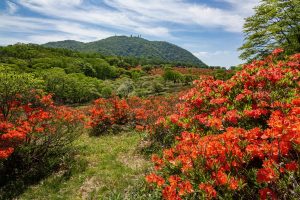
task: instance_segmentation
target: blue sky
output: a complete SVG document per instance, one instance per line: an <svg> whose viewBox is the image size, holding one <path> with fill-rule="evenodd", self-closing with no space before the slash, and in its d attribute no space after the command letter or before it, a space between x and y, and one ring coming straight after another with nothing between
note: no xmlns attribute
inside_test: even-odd
<svg viewBox="0 0 300 200"><path fill-rule="evenodd" d="M243 39L242 27L244 22L244 18L252 15L254 6L258 5L259 0L0 0L0 45L4 45L13 44L17 42L42 44L51 41L65 40L68 39L86 42L93 41L116 35L142 35L143 38L150 40L159 40L171 42L188 50L209 65L230 66L242 63L238 58L239 53L236 49L241 46Z"/></svg>

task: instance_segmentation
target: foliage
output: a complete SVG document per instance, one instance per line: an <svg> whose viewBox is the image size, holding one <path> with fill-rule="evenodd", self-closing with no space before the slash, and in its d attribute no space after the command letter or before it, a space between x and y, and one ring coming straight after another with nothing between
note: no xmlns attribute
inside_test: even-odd
<svg viewBox="0 0 300 200"><path fill-rule="evenodd" d="M142 70L146 72L147 73L148 73L152 70L152 66L150 65L144 65L143 67L142 65Z"/></svg>
<svg viewBox="0 0 300 200"><path fill-rule="evenodd" d="M159 94L171 92L182 89L182 85L162 85L161 77L151 73L147 74L138 66L138 62L132 58L106 57L96 53L81 53L64 49L53 49L31 44L17 44L4 47L0 47L0 60L1 66L0 71L6 70L20 75L26 73L31 74L32 78L41 79L42 83L38 84L45 89L46 92L53 94L53 99L58 103L65 103L69 104L80 103L86 103L101 97L110 97L113 95L118 95L122 97L137 95L142 97L154 94ZM182 79L182 83L189 85L194 77L185 73L188 72L190 74L195 72L196 68L183 71L185 75ZM213 70L204 71L199 69L197 74L206 73ZM175 68L175 70L182 70L181 68ZM125 62L126 68L119 68L123 67ZM128 68L131 65L135 66Z"/></svg>
<svg viewBox="0 0 300 200"><path fill-rule="evenodd" d="M55 95L53 97L56 102L65 103L80 103L87 102L102 96L102 81L95 78L87 77L80 73L66 74L64 70L59 68L53 68L46 70L38 71L36 74L44 80L45 84L45 91L46 91ZM106 95L108 94L103 94Z"/></svg>
<svg viewBox="0 0 300 200"><path fill-rule="evenodd" d="M117 88L116 93L118 96L123 97L128 97L128 96L134 89L134 85L132 80L130 79L126 79L125 77L122 81L122 84Z"/></svg>
<svg viewBox="0 0 300 200"><path fill-rule="evenodd" d="M229 70L231 71L224 69L217 69L219 70L214 70L213 75L214 78L218 80L227 80L229 79L235 74L233 70Z"/></svg>
<svg viewBox="0 0 300 200"><path fill-rule="evenodd" d="M32 96L32 90L41 89L42 87L42 81L38 79L36 79L30 74L17 74L13 72L9 72L8 69L5 69L1 72L0 70L0 114L1 112L4 119L8 119L12 109L13 109L15 100L26 102L31 101L30 96Z"/></svg>
<svg viewBox="0 0 300 200"><path fill-rule="evenodd" d="M165 81L173 81L175 83L180 82L184 79L183 78L182 74L176 71L170 70L172 69L167 68L162 76Z"/></svg>
<svg viewBox="0 0 300 200"><path fill-rule="evenodd" d="M185 101L178 105L178 112L158 121L164 132L155 130L152 134L164 135L161 140L166 142L160 145L170 146L163 151L163 156L153 155L152 159L155 165L156 171L146 176L146 181L160 191L164 199L198 198L245 199L273 199L280 198L296 199L300 197L299 188L299 154L300 136L299 132L300 114L299 84L300 66L300 55L296 54L284 59L278 55L282 50L275 49L271 56L244 66L242 70L227 81L214 80L210 76L195 82L196 86L180 98ZM174 137L170 141L170 135Z"/></svg>
<svg viewBox="0 0 300 200"><path fill-rule="evenodd" d="M267 55L271 53L273 49L280 47L285 49L287 54L291 54L296 53L300 51L300 25L299 27L300 19L299 15L300 11L300 7L299 0L262 0L260 5L255 8L255 13L253 16L246 18L246 23L244 24L245 42L240 49L242 51L241 58L250 60L260 58Z"/></svg>

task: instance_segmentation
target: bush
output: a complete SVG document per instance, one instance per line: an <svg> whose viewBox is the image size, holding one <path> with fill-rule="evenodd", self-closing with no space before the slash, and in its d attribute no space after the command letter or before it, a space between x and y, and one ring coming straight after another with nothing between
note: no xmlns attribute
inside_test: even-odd
<svg viewBox="0 0 300 200"><path fill-rule="evenodd" d="M0 174L1 178L0 183L0 188L9 186L12 181L25 179L30 182L37 180L59 165L63 157L65 157L70 149L70 145L75 138L81 133L78 131L84 117L80 112L64 107L58 107L54 105L50 95L43 95L33 87L36 82L26 75L20 75L10 74L0 79L2 83L0 89L1 108L0 109ZM0 191L0 198L3 194ZM8 87L12 90L7 91Z"/></svg>
<svg viewBox="0 0 300 200"><path fill-rule="evenodd" d="M183 75L180 73L172 70L168 68L167 68L162 76L165 81L173 81L174 83L178 83L182 81L183 79Z"/></svg>
<svg viewBox="0 0 300 200"><path fill-rule="evenodd" d="M52 93L55 101L61 103L83 103L99 98L101 94L102 81L96 78L88 77L82 74L74 73L70 74L66 74L63 69L57 68L52 68L54 69L45 70L38 73L37 74L42 77L45 81L46 88L45 89L47 92Z"/></svg>
<svg viewBox="0 0 300 200"><path fill-rule="evenodd" d="M153 68L153 66L149 65L144 65L143 67L142 65L142 70L146 72L147 73L149 73Z"/></svg>
<svg viewBox="0 0 300 200"><path fill-rule="evenodd" d="M161 84L161 83L157 81L153 81L152 86L152 88L153 92L158 93L163 91L163 84Z"/></svg>
<svg viewBox="0 0 300 200"><path fill-rule="evenodd" d="M99 135L108 132L113 129L114 125L130 126L135 127L139 130L147 130L149 131L153 129L155 124L159 117L167 115L171 113L176 109L175 104L177 103L178 99L173 96L168 97L150 97L146 99L141 98L137 97L130 97L126 99L122 99L115 97L108 99L99 98L94 102L93 106L89 109L89 113L90 119L89 124L92 128L91 135Z"/></svg>
<svg viewBox="0 0 300 200"><path fill-rule="evenodd" d="M97 136L106 133L110 130L111 130L114 125L122 125L126 124L129 120L129 107L126 101L115 97L115 98L106 99L100 98L94 101L94 103L93 107L89 110L90 116L90 123L89 123L92 128L91 135L93 135Z"/></svg>
<svg viewBox="0 0 300 200"><path fill-rule="evenodd" d="M283 60L279 60L277 56L281 50L275 50L273 54L264 60L254 62L244 66L242 70L227 81L214 80L210 77L205 77L196 82L195 88L193 88L182 97L184 103L180 105L180 112L161 120L160 125L170 132L159 140L169 142L161 145L170 145L171 148L164 149L161 156L153 155L152 159L157 170L146 177L147 182L156 188L161 194L164 199L179 199L183 198L198 199L202 198L239 199L297 199L300 195L299 153L300 147L300 99L299 94L300 54L294 55ZM169 141L171 133L173 140ZM157 135L162 136L159 130ZM157 133L153 132L151 138Z"/></svg>
<svg viewBox="0 0 300 200"><path fill-rule="evenodd" d="M122 80L124 80L122 84L117 88L116 93L119 97L128 97L128 96L132 91L133 93L134 88L134 84L129 78L128 80L124 79Z"/></svg>
<svg viewBox="0 0 300 200"><path fill-rule="evenodd" d="M9 119L9 114L11 114L11 111L17 102L21 102L25 103L30 101L32 97L32 91L39 89L42 89L43 82L40 80L33 77L33 75L29 74L18 74L13 72L6 68L1 71L0 72L0 112L5 120Z"/></svg>
<svg viewBox="0 0 300 200"><path fill-rule="evenodd" d="M105 98L108 98L112 96L113 91L111 87L109 86L104 86L101 90L101 96Z"/></svg>

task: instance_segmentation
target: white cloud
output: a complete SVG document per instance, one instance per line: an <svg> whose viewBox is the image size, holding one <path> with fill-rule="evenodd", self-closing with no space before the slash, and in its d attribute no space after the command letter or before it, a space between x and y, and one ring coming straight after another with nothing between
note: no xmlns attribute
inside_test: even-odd
<svg viewBox="0 0 300 200"><path fill-rule="evenodd" d="M18 6L14 3L9 1L5 2L7 3L7 7L6 12L11 15L13 15L18 10Z"/></svg>
<svg viewBox="0 0 300 200"><path fill-rule="evenodd" d="M194 52L193 54L200 59L207 57L209 54L209 52L204 51L200 51L198 52Z"/></svg>
<svg viewBox="0 0 300 200"><path fill-rule="evenodd" d="M235 6L234 0L225 0L229 3L232 4L234 9L229 11L218 8L214 8L200 3L196 4L188 3L181 0L145 0L141 1L135 0L105 0L106 4L119 10L120 12L134 14L142 20L149 22L170 22L182 24L187 25L197 25L205 27L218 27L222 28L227 31L232 32L239 32L242 30L242 26L244 22L245 13L249 13L250 6L241 6L243 4L238 4L239 6Z"/></svg>
<svg viewBox="0 0 300 200"><path fill-rule="evenodd" d="M128 13L116 11L111 10L98 6L91 5L86 2L78 0L74 1L68 0L67 2L55 0L51 1L47 0L20 0L19 3L24 6L31 10L39 13L46 16L55 18L59 18L70 21L75 21L79 23L91 24L111 27L131 32L142 33L147 35L167 37L170 36L169 31L166 27L162 27L156 24L148 24L140 21L138 16L132 15Z"/></svg>
<svg viewBox="0 0 300 200"><path fill-rule="evenodd" d="M164 22L186 25L195 25L200 27L221 28L226 31L231 32L241 32L243 23L243 18L250 13L251 10L258 0L223 0L232 6L233 9L227 10L207 6L200 2L196 4L186 2L182 0L125 0L104 0L104 3L114 9L109 9L101 5L99 0L99 4L92 4L87 0L17 0L19 4L35 12L39 13L48 17L72 21L79 23L99 25L134 33L141 34L163 38L170 38L175 27L170 28L160 25Z"/></svg>
<svg viewBox="0 0 300 200"><path fill-rule="evenodd" d="M210 52L204 51L200 51L198 52L194 52L193 54L197 57L199 58L210 57L221 55L228 55L232 52L226 51L218 51Z"/></svg>
<svg viewBox="0 0 300 200"><path fill-rule="evenodd" d="M4 46L18 43L27 43L30 41L26 40L25 40L21 38L16 37L4 36L0 35L0 46Z"/></svg>
<svg viewBox="0 0 300 200"><path fill-rule="evenodd" d="M18 39L22 42L45 43L49 41L53 41L69 39L77 40L87 42L102 39L113 35L113 32L103 31L96 28L91 28L78 23L60 20L52 19L44 19L25 17L14 16L6 15L1 16L0 26L1 30L7 30L14 33L22 33L22 37ZM7 44L7 40L3 35L0 39L0 44Z"/></svg>
<svg viewBox="0 0 300 200"><path fill-rule="evenodd" d="M242 16L246 17L252 15L254 12L253 8L259 4L260 0L219 0L217 1L222 1L230 4L235 12L238 13Z"/></svg>
<svg viewBox="0 0 300 200"><path fill-rule="evenodd" d="M136 29L136 30L138 33L150 35L160 37L170 37L168 38L173 37L169 34L169 30L163 27L149 27L151 28L145 27L139 27L137 28Z"/></svg>
<svg viewBox="0 0 300 200"><path fill-rule="evenodd" d="M243 62L239 59L238 58L237 52L228 51L224 50L226 51L212 51L210 52L206 51L202 51L194 52L193 54L205 63L212 66L220 66L220 63L225 63L228 65L226 66L221 66L224 67L229 68L230 66L234 66L242 63Z"/></svg>

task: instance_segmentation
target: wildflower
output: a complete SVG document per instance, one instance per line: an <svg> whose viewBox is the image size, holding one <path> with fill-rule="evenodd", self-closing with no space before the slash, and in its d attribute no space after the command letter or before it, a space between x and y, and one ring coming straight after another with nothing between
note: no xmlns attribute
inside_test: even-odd
<svg viewBox="0 0 300 200"><path fill-rule="evenodd" d="M285 49L280 48L276 48L278 49L273 50L272 55L277 55L285 51L283 50Z"/></svg>
<svg viewBox="0 0 300 200"><path fill-rule="evenodd" d="M230 178L229 183L229 188L232 190L237 190L238 188L238 182L239 184L238 180L234 179L235 178Z"/></svg>
<svg viewBox="0 0 300 200"><path fill-rule="evenodd" d="M213 185L203 183L199 184L199 189L204 190L208 198L213 198L217 196L217 192L216 191L212 186Z"/></svg>
<svg viewBox="0 0 300 200"><path fill-rule="evenodd" d="M164 185L165 181L163 178L153 173L150 174L145 177L147 178L145 178L148 183L155 183L159 186L160 186Z"/></svg>
<svg viewBox="0 0 300 200"><path fill-rule="evenodd" d="M298 168L298 163L295 161L291 161L293 162L288 163L285 165L285 169L289 171L296 171Z"/></svg>
<svg viewBox="0 0 300 200"><path fill-rule="evenodd" d="M225 173L220 170L219 170L216 175L216 179L219 184L221 185L225 185L226 184L228 180L227 181L227 177L226 173Z"/></svg>
<svg viewBox="0 0 300 200"><path fill-rule="evenodd" d="M276 195L271 189L267 188L264 188L259 190L260 200L269 200L267 199L271 198L271 200L275 200L277 199Z"/></svg>
<svg viewBox="0 0 300 200"><path fill-rule="evenodd" d="M262 182L269 183L273 181L277 178L277 174L275 172L272 168L261 168L263 169L259 169L257 173L257 181L260 183L264 183Z"/></svg>

